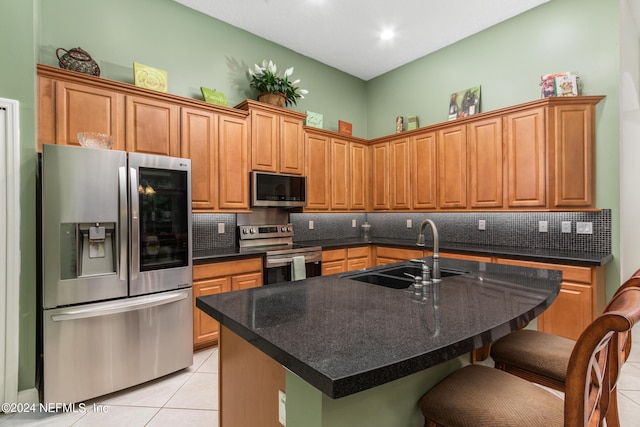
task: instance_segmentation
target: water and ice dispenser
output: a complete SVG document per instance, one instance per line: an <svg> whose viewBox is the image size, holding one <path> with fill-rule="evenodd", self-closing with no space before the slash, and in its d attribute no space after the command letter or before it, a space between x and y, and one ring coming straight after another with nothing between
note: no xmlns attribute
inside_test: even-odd
<svg viewBox="0 0 640 427"><path fill-rule="evenodd" d="M77 223L61 224L60 253L60 261L61 279L72 279L98 275L117 274L117 260L116 223Z"/></svg>

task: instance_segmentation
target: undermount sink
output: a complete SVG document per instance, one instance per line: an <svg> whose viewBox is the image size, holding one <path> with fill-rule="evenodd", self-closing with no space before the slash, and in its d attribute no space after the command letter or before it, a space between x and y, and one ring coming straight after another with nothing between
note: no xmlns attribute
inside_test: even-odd
<svg viewBox="0 0 640 427"><path fill-rule="evenodd" d="M413 276L421 276L421 267L416 265L405 265L395 266L387 268L342 276L349 279L381 286L396 289L406 289L413 283L412 279L403 273L407 273ZM466 271L446 269L440 271L442 278L466 274Z"/></svg>

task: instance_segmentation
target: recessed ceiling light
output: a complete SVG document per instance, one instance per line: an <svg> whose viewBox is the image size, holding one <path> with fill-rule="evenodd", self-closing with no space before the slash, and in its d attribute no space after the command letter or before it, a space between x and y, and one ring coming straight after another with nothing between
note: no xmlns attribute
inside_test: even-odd
<svg viewBox="0 0 640 427"><path fill-rule="evenodd" d="M383 40L389 40L393 38L395 34L394 34L393 30L385 30L381 32L380 37Z"/></svg>

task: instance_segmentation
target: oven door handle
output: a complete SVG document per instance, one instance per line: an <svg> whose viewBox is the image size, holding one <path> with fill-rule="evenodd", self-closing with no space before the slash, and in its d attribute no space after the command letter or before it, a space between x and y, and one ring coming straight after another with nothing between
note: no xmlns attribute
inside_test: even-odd
<svg viewBox="0 0 640 427"><path fill-rule="evenodd" d="M274 258L270 257L266 258L266 268L282 266L286 265L291 264L293 257L288 257ZM305 264L308 263L317 262L321 261L321 254L309 254L304 256L305 260Z"/></svg>

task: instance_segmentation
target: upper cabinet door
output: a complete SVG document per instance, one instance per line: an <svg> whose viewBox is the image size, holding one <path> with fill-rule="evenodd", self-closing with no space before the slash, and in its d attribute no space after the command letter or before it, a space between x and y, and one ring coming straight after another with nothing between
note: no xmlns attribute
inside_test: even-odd
<svg viewBox="0 0 640 427"><path fill-rule="evenodd" d="M115 92L96 88L91 86L61 81L56 81L55 86L56 112L55 114L56 144L65 145L80 145L77 136L78 132L95 132L112 135L113 141L112 149L123 150L125 146L124 141L124 121L123 96Z"/></svg>
<svg viewBox="0 0 640 427"><path fill-rule="evenodd" d="M218 125L218 161L219 165L218 172L219 209L242 210L249 210L249 152L247 130L247 123L244 119L228 116L220 115Z"/></svg>
<svg viewBox="0 0 640 427"><path fill-rule="evenodd" d="M390 188L389 183L389 145L388 141L383 143L377 143L371 147L372 165L372 208L375 210L386 210L390 208L389 197L389 192Z"/></svg>
<svg viewBox="0 0 640 427"><path fill-rule="evenodd" d="M126 96L126 151L160 155L179 157L180 153L179 128L179 108L175 103L137 96Z"/></svg>
<svg viewBox="0 0 640 427"><path fill-rule="evenodd" d="M507 115L504 120L505 129L507 168L507 188L508 206L520 208L525 207L546 207L547 170L546 165L545 108L537 108Z"/></svg>
<svg viewBox="0 0 640 427"><path fill-rule="evenodd" d="M503 175L503 147L502 118L496 117L468 124L468 161L469 183L469 202L471 208L498 208L503 206L503 190L504 186Z"/></svg>
<svg viewBox="0 0 640 427"><path fill-rule="evenodd" d="M268 111L256 110L251 110L251 148L252 170L257 170L276 173L278 171L279 139L279 118L277 114Z"/></svg>
<svg viewBox="0 0 640 427"><path fill-rule="evenodd" d="M391 209L410 209L411 205L410 176L410 147L408 138L390 141L390 189L391 187L390 201Z"/></svg>
<svg viewBox="0 0 640 427"><path fill-rule="evenodd" d="M331 171L330 160L330 139L328 136L311 133L306 133L305 140L305 156L306 158L305 167L307 179L307 205L304 210L328 210L330 207L330 184L331 180L330 175Z"/></svg>
<svg viewBox="0 0 640 427"><path fill-rule="evenodd" d="M437 171L436 148L436 132L427 132L429 133L413 136L411 139L412 181L411 179L412 195L412 205L414 209L435 209L437 206Z"/></svg>
<svg viewBox="0 0 640 427"><path fill-rule="evenodd" d="M349 142L341 139L331 138L331 208L335 210L345 210L349 208L350 183L348 178L349 176Z"/></svg>
<svg viewBox="0 0 640 427"><path fill-rule="evenodd" d="M368 205L368 167L368 148L365 144L354 142L350 142L350 201L350 210L366 210Z"/></svg>
<svg viewBox="0 0 640 427"><path fill-rule="evenodd" d="M467 207L467 160L466 137L466 125L459 125L446 128L438 131L438 147L437 151L438 161L439 189L438 193L439 201L439 207L445 209L463 209Z"/></svg>
<svg viewBox="0 0 640 427"><path fill-rule="evenodd" d="M593 184L595 179L594 143L595 137L594 104L577 104L575 105L559 105L548 109L553 125L550 137L552 138L554 150L554 156L550 161L555 180L553 203L555 208L570 207L593 207L595 200L595 189Z"/></svg>
<svg viewBox="0 0 640 427"><path fill-rule="evenodd" d="M279 171L283 173L302 175L304 172L304 155L303 132L302 121L298 118L292 118L284 116L280 118L280 142Z"/></svg>
<svg viewBox="0 0 640 427"><path fill-rule="evenodd" d="M216 176L217 127L217 115L209 111L200 109L183 107L181 111L181 157L191 159L192 175L192 210L212 211L216 209L218 183Z"/></svg>

